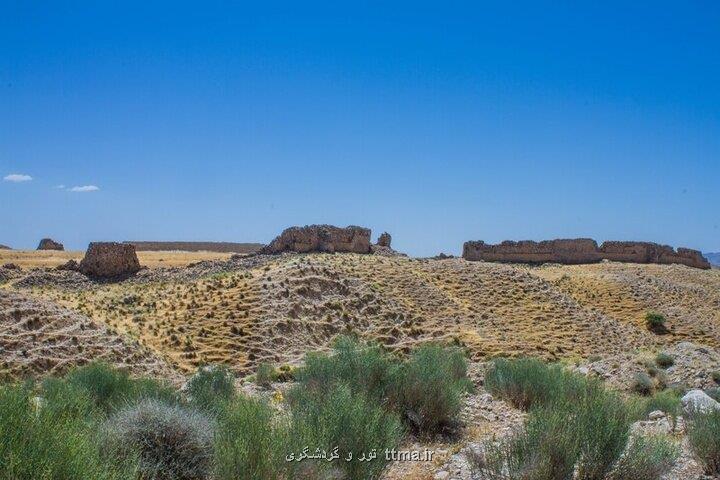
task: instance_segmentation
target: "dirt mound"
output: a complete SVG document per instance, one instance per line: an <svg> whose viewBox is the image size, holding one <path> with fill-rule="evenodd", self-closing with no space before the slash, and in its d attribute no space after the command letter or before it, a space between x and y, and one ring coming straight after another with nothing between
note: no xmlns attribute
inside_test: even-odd
<svg viewBox="0 0 720 480"><path fill-rule="evenodd" d="M631 263L683 264L694 268L709 269L710 265L699 251L683 248L674 249L669 246L646 242L623 242L611 241L605 242L599 247L593 239L559 239L538 242L532 241L505 241L497 245L492 245L479 241L466 242L463 247L463 258L473 261L480 260L495 262L522 263L534 263L588 264L606 260Z"/></svg>
<svg viewBox="0 0 720 480"><path fill-rule="evenodd" d="M86 275L93 277L107 278L123 276L136 273L140 270L140 265L133 245L113 242L93 242L89 246L84 258L79 265L79 270Z"/></svg>
<svg viewBox="0 0 720 480"><path fill-rule="evenodd" d="M349 226L344 228L328 225L312 225L301 227L291 227L285 230L269 244L262 249L259 253L274 254L285 252L293 252L304 253L313 252L336 253L344 252L355 253L370 253L370 229L354 226Z"/></svg>
<svg viewBox="0 0 720 480"><path fill-rule="evenodd" d="M195 242L133 241L126 241L122 243L134 245L137 251L178 251L197 252L204 251L209 252L232 253L254 253L260 250L264 244L254 243L211 242Z"/></svg>
<svg viewBox="0 0 720 480"><path fill-rule="evenodd" d="M62 374L73 366L81 365L93 360L102 360L127 369L134 373L178 380L178 376L164 361L137 343L119 335L76 312L45 301L34 299L15 292L0 290L0 368L0 378L18 378L40 375Z"/></svg>
<svg viewBox="0 0 720 480"><path fill-rule="evenodd" d="M38 245L37 250L53 250L64 251L64 246L60 243L55 241L49 238L43 238Z"/></svg>

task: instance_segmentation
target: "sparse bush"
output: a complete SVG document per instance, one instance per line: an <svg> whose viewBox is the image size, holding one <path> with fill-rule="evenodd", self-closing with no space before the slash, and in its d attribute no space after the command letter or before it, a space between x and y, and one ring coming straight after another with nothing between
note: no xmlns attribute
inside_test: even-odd
<svg viewBox="0 0 720 480"><path fill-rule="evenodd" d="M268 363L264 362L259 364L256 370L255 378L255 382L260 386L265 388L269 387L272 382L276 378L275 371L274 367Z"/></svg>
<svg viewBox="0 0 720 480"><path fill-rule="evenodd" d="M717 383L720 384L720 371L713 371L711 374L711 378Z"/></svg>
<svg viewBox="0 0 720 480"><path fill-rule="evenodd" d="M214 426L211 420L201 413L176 405L169 405L158 400L148 399L118 411L107 420L103 428L103 449L120 462L130 458L137 458L139 462L138 470L141 478L161 480L195 480L207 478L211 470L213 458L213 442Z"/></svg>
<svg viewBox="0 0 720 480"><path fill-rule="evenodd" d="M418 348L397 372L393 386L394 390L392 402L398 410L417 431L425 433L438 433L445 428L454 426L461 408L462 393L472 389L472 384L467 378L467 365L462 352L458 349L444 348L438 345L425 345Z"/></svg>
<svg viewBox="0 0 720 480"><path fill-rule="evenodd" d="M64 408L73 403L71 399L59 400L60 391L53 400L58 402L52 408L40 401L36 401L29 386L8 385L0 387L0 459L0 478L24 480L82 480L89 479L108 480L131 479L130 472L126 465L120 465L116 468L104 465L94 439L92 425L82 416L74 416L78 411L82 411L90 405L89 399L82 407L82 401L77 401L78 408Z"/></svg>
<svg viewBox="0 0 720 480"><path fill-rule="evenodd" d="M655 361L658 366L662 368L667 368L674 365L675 362L673 357L664 352L660 352L655 356Z"/></svg>
<svg viewBox="0 0 720 480"><path fill-rule="evenodd" d="M219 414L218 427L215 444L215 479L220 480L272 480L280 478L286 463L284 458L287 448L287 427L284 422L278 422L273 419L273 410L263 401L240 396L231 402L227 403Z"/></svg>
<svg viewBox="0 0 720 480"><path fill-rule="evenodd" d="M289 395L292 414L291 436L294 440L298 450L307 446L312 453L317 448L331 453L336 446L341 460L332 463L320 460L314 466L319 469L342 467L350 479L377 479L387 463L384 453L385 449L395 448L399 443L402 433L401 423L397 415L387 411L379 405L362 394L354 394L348 385L338 385L325 391L311 390L301 385L292 389ZM379 453L375 459L368 461L361 461L362 457L374 449ZM351 452L352 461L344 461Z"/></svg>
<svg viewBox="0 0 720 480"><path fill-rule="evenodd" d="M720 475L720 410L711 410L713 411L703 413L697 412L691 416L688 427L688 437L693 451L695 455L704 468L708 475Z"/></svg>
<svg viewBox="0 0 720 480"><path fill-rule="evenodd" d="M633 391L641 395L652 395L654 388L654 384L652 378L647 374L643 372L637 372L634 376L633 381L631 387Z"/></svg>
<svg viewBox="0 0 720 480"><path fill-rule="evenodd" d="M224 366L206 366L198 369L196 373L189 379L186 386L186 390L192 405L202 410L217 410L223 403L232 399L235 395L234 376L230 370Z"/></svg>
<svg viewBox="0 0 720 480"><path fill-rule="evenodd" d="M656 435L648 437L638 436L632 439L626 453L622 456L609 476L609 480L656 480L671 469L679 454L678 448L663 436Z"/></svg>
<svg viewBox="0 0 720 480"><path fill-rule="evenodd" d="M665 317L661 314L656 312L648 312L645 317L647 328L652 331L656 333L662 333L666 331L666 321Z"/></svg>

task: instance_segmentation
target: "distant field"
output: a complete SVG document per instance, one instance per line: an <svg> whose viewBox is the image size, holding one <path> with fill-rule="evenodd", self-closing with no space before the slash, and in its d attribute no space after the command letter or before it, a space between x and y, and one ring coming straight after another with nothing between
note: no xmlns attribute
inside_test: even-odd
<svg viewBox="0 0 720 480"><path fill-rule="evenodd" d="M257 243L210 242L164 242L142 241L127 241L123 243L129 243L135 245L137 251L173 251L196 252L240 253L252 253L263 247L263 244Z"/></svg>
<svg viewBox="0 0 720 480"><path fill-rule="evenodd" d="M71 259L79 261L84 257L84 251L55 251L47 250L43 251L31 250L0 250L0 264L14 263L23 268L46 267L54 267L62 264ZM205 260L227 259L233 254L229 253L211 252L206 251L198 252L174 251L138 251L137 255L141 265L151 268L182 266L198 261Z"/></svg>

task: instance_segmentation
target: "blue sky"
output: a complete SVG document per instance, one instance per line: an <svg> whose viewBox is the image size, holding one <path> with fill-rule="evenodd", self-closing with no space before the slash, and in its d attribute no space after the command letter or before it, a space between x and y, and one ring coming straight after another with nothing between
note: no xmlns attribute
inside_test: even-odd
<svg viewBox="0 0 720 480"><path fill-rule="evenodd" d="M268 241L286 226L312 223L357 224L392 233L395 248L417 255L460 252L463 241L571 237L648 240L712 251L720 250L720 11L718 2L407 2L249 3L118 2L0 2L0 176L29 175L32 181L14 177L0 182L0 244L33 249L41 237L50 236L77 250L93 240L183 240Z"/></svg>

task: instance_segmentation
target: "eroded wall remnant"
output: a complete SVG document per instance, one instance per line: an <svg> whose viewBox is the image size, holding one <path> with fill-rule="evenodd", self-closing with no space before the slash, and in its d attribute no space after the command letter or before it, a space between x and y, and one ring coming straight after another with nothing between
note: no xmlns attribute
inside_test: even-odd
<svg viewBox="0 0 720 480"><path fill-rule="evenodd" d="M603 260L632 263L681 264L696 268L709 269L710 265L699 251L685 248L674 249L670 246L647 242L617 241L606 241L600 247L593 239L559 239L538 242L534 241L505 241L495 245L479 241L467 241L463 247L463 258L472 261L480 260L494 262L525 263L548 263L577 264L594 263Z"/></svg>

